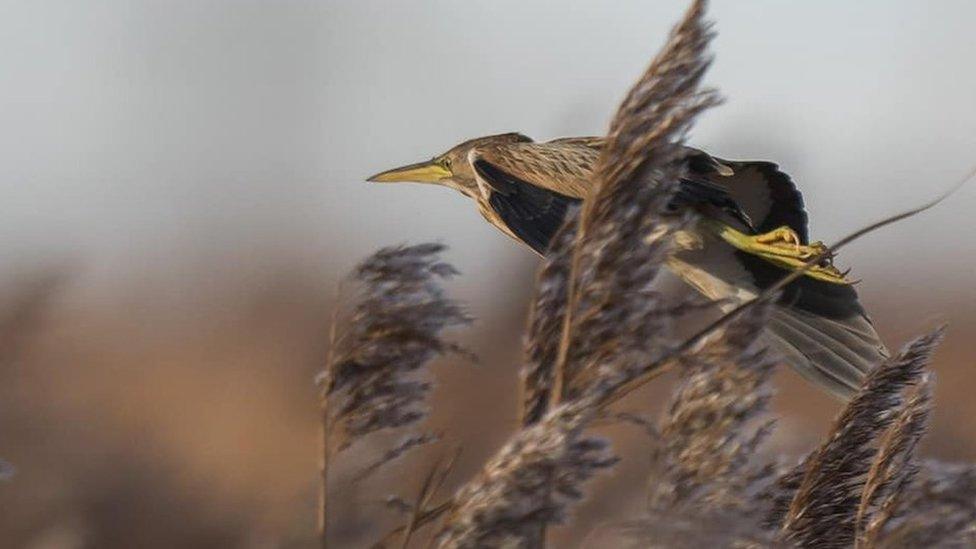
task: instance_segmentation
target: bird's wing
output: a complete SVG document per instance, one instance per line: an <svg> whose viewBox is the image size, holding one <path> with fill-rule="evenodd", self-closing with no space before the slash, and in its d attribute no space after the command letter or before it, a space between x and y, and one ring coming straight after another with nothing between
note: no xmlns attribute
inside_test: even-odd
<svg viewBox="0 0 976 549"><path fill-rule="evenodd" d="M721 184L713 182L704 177L698 177L690 172L687 177L681 179L675 193L667 206L673 211L677 211L690 207L700 209L708 206L709 212L701 212L711 216L721 216L725 222L738 226L742 230L750 232L756 232L756 224L751 217L732 197L728 188Z"/></svg>
<svg viewBox="0 0 976 549"><path fill-rule="evenodd" d="M786 225L798 234L802 243L808 243L808 220L802 196L788 175L779 170L775 163L760 161L728 161L712 157L700 151L694 151L689 158L689 169L686 177L681 183L675 199L714 206L730 217L730 221L751 232L764 233Z"/></svg>
<svg viewBox="0 0 976 549"><path fill-rule="evenodd" d="M494 211L510 232L540 254L544 254L551 240L562 224L570 208L579 203L579 199L536 186L483 159L473 158L472 164L488 205Z"/></svg>
<svg viewBox="0 0 976 549"><path fill-rule="evenodd" d="M858 389L868 372L887 358L888 352L861 304L854 286L828 282L801 276L783 289L766 327L765 337L800 374L839 397L847 400ZM764 233L785 225L795 231L803 243L808 243L807 217L801 195L789 177L771 162L731 161L711 158L701 153L704 157L690 156L687 180L682 181L675 198L690 197L717 208L726 223L743 223L733 210L737 208L752 222L754 233ZM695 273L678 273L688 282L711 297L724 297L722 293L733 294L736 288L748 288L757 293L768 288L787 275L788 271L759 257L742 251L710 246L687 255L686 262L708 272L711 281L722 279L726 285L716 284L709 285L693 279ZM732 171L723 176L711 165L712 160Z"/></svg>
<svg viewBox="0 0 976 549"><path fill-rule="evenodd" d="M780 304L772 310L764 335L774 348L780 352L783 359L805 378L822 387L832 394L844 400L850 399L860 387L868 373L888 358L889 353L871 323L866 317L860 316L838 319L831 319L811 314L795 308Z"/></svg>
<svg viewBox="0 0 976 549"><path fill-rule="evenodd" d="M728 185L732 196L758 223L756 229L761 233L770 231L781 226L788 226L798 234L803 244L808 242L808 219L802 195L788 175L781 171L776 163L760 161L727 162L735 173Z"/></svg>

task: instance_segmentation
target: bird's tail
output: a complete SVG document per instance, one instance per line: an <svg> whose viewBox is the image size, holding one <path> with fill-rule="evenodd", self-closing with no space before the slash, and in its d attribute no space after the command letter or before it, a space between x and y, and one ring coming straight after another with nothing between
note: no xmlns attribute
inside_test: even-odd
<svg viewBox="0 0 976 549"><path fill-rule="evenodd" d="M887 358L889 353L868 318L860 315L845 319L833 319L815 315L784 304L775 305L764 335L774 349L780 351L784 359L804 377L842 400L849 400L858 389L867 373Z"/></svg>

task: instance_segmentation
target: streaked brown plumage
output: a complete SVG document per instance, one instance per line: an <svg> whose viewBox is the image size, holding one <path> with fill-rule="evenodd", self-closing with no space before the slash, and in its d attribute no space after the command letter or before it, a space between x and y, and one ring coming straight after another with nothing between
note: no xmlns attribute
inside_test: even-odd
<svg viewBox="0 0 976 549"><path fill-rule="evenodd" d="M809 243L803 199L788 176L773 163L726 161L691 148L687 150L685 174L671 203L673 209L695 208L702 220L679 240L685 247L668 263L672 271L704 295L733 303L750 298L823 249L820 243ZM515 132L468 140L429 161L390 170L371 177L369 181L433 183L453 188L474 200L485 219L511 237L543 255L569 210L587 197L604 141L598 137L570 137L540 143ZM888 355L849 282L828 262L789 285L772 315L766 338L782 351L783 357L803 375L837 396L849 397L869 370Z"/></svg>

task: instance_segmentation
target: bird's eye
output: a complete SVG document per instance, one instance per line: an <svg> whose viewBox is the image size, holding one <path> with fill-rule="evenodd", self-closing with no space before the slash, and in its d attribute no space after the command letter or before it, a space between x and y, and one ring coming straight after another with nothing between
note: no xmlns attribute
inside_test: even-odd
<svg viewBox="0 0 976 549"><path fill-rule="evenodd" d="M443 159L442 162L441 162L444 168L449 169L451 168L451 161L448 159Z"/></svg>

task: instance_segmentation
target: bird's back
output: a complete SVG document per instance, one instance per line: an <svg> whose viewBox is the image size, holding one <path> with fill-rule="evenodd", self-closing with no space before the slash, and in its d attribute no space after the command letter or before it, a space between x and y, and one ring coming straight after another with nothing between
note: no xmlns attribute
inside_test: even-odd
<svg viewBox="0 0 976 549"><path fill-rule="evenodd" d="M531 184L574 198L584 198L592 184L592 177L598 161L603 143L603 138L593 137L570 137L541 143L531 142L510 143L490 145L478 151L478 157L494 165L512 175Z"/></svg>

